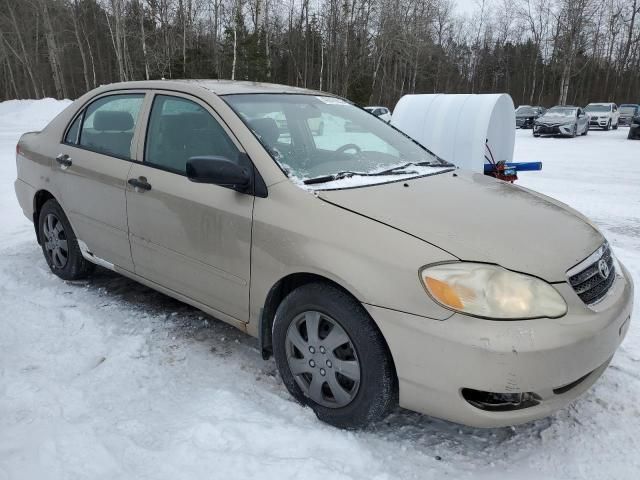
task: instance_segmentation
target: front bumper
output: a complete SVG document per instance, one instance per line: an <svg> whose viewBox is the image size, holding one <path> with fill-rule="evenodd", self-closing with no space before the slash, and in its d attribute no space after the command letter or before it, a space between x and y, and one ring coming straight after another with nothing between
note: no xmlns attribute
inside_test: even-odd
<svg viewBox="0 0 640 480"><path fill-rule="evenodd" d="M555 285L568 303L569 313L560 319L539 319L520 321L493 321L480 319L456 313L443 322L370 305L365 306L379 327L388 343L394 361L399 382L400 405L412 410L459 423L477 427L495 427L519 424L547 416L570 403L588 389L602 374L625 335L629 325L633 301L633 284L627 271L622 267L623 275L619 276L605 299L593 309L585 306L567 283ZM534 406L506 411L488 411L473 405L463 397L463 389L504 393L533 392L539 400Z"/></svg>
<svg viewBox="0 0 640 480"><path fill-rule="evenodd" d="M534 121L532 118L516 118L516 128L520 128L524 129L531 128L533 127Z"/></svg>
<svg viewBox="0 0 640 480"><path fill-rule="evenodd" d="M602 128L606 128L610 121L610 119L608 118L601 118L603 119L595 118L590 118L589 122L589 126L599 127Z"/></svg>
<svg viewBox="0 0 640 480"><path fill-rule="evenodd" d="M566 136L571 136L573 131L573 125L534 125L534 134L544 136L555 136L559 135Z"/></svg>

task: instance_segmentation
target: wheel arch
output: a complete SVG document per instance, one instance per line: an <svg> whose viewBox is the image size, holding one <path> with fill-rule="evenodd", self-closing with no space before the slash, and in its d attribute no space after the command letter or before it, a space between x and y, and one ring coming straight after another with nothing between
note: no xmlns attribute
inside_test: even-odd
<svg viewBox="0 0 640 480"><path fill-rule="evenodd" d="M52 199L57 201L55 197L52 193L45 189L41 189L36 192L33 201L33 222L37 240L40 245L39 224L39 217L40 211L42 207L48 200Z"/></svg>
<svg viewBox="0 0 640 480"><path fill-rule="evenodd" d="M270 358L273 353L272 344L272 331L273 323L277 309L286 296L294 290L304 285L311 283L323 283L328 284L340 290L360 303L356 295L336 281L320 274L307 272L298 272L289 274L281 278L272 286L267 295L263 306L261 309L258 324L258 338L260 351L263 359L266 360ZM376 322L364 308L366 315L370 318L372 326L379 331L384 341L386 350L392 365L395 374L397 375L395 364L388 344Z"/></svg>

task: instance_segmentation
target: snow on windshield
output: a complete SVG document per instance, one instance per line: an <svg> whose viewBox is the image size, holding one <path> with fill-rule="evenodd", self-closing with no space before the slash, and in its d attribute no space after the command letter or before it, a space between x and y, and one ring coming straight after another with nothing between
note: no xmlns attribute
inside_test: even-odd
<svg viewBox="0 0 640 480"><path fill-rule="evenodd" d="M421 164L419 172L417 167L386 176L398 180L428 173L450 166L403 134L379 119L341 99L327 96L280 94L238 95L228 95L224 98L243 120L286 174L298 185L307 180L346 175L350 177L338 180L330 178L314 185L314 188L326 188L329 180L344 186L357 182L361 185L390 181L389 179L370 175L408 164Z"/></svg>
<svg viewBox="0 0 640 480"><path fill-rule="evenodd" d="M545 116L571 116L575 115L575 113L576 109L572 108L553 108L549 110L548 110Z"/></svg>

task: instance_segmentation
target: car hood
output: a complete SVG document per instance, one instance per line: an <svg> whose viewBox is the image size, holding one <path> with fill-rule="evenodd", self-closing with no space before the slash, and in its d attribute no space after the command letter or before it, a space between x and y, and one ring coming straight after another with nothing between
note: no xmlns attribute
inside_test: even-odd
<svg viewBox="0 0 640 480"><path fill-rule="evenodd" d="M604 241L603 236L585 217L564 204L536 192L479 174L458 170L456 174L448 173L387 184L339 190L318 191L317 195L323 200L421 239L442 249L462 260L495 263L509 269L534 275L551 282L566 281L566 271L596 250ZM393 245L380 245L380 251L392 251Z"/></svg>
<svg viewBox="0 0 640 480"><path fill-rule="evenodd" d="M550 125L563 124L571 123L576 120L572 117L564 116L553 116L545 117L547 116L542 116L537 119L537 123L542 123Z"/></svg>

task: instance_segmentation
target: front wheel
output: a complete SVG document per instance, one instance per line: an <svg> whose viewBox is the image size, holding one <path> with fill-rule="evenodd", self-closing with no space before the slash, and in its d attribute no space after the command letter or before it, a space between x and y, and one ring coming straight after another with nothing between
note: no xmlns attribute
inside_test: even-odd
<svg viewBox="0 0 640 480"><path fill-rule="evenodd" d="M50 198L42 207L39 213L38 226L39 239L47 264L53 273L64 280L76 280L85 277L94 270L95 265L85 259L82 255L74 232L62 208L57 201Z"/></svg>
<svg viewBox="0 0 640 480"><path fill-rule="evenodd" d="M383 419L397 403L397 382L393 363L382 335L360 303L343 291L329 284L313 283L298 288L288 295L277 309L273 327L273 350L277 366L284 383L291 395L299 402L313 409L319 419L336 427L350 429L361 428Z"/></svg>
<svg viewBox="0 0 640 480"><path fill-rule="evenodd" d="M589 130L589 126L587 125L586 125L583 134L582 132L582 136L586 136L587 135Z"/></svg>
<svg viewBox="0 0 640 480"><path fill-rule="evenodd" d="M609 119L609 122L607 124L604 128L605 131L609 131L611 128L611 122Z"/></svg>
<svg viewBox="0 0 640 480"><path fill-rule="evenodd" d="M613 130L617 130L619 125L619 122L617 122L613 127L612 126Z"/></svg>

